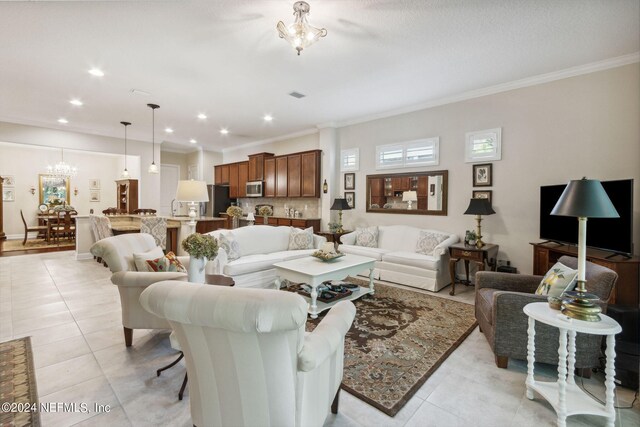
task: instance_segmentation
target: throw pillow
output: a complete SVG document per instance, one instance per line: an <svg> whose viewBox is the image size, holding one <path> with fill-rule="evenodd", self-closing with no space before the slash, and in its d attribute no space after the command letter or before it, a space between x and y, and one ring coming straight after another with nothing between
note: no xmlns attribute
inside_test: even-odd
<svg viewBox="0 0 640 427"><path fill-rule="evenodd" d="M182 263L178 260L173 252L168 252L167 254L159 258L146 261L147 265L148 271L153 272L178 272L185 273L187 272L185 268Z"/></svg>
<svg viewBox="0 0 640 427"><path fill-rule="evenodd" d="M146 272L148 271L146 260L158 259L164 256L163 248L157 247L147 252L141 253L134 253L133 256L135 266L137 271Z"/></svg>
<svg viewBox="0 0 640 427"><path fill-rule="evenodd" d="M296 250L313 249L313 228L301 229L291 227L291 233L290 233L288 250Z"/></svg>
<svg viewBox="0 0 640 427"><path fill-rule="evenodd" d="M227 255L228 261L232 261L237 259L241 257L240 251L239 244L232 232L228 232L230 233L220 234L219 241L219 246L224 249Z"/></svg>
<svg viewBox="0 0 640 427"><path fill-rule="evenodd" d="M545 275L535 293L538 295L545 295L549 296L560 297L562 293L573 288L577 277L577 270L574 270L566 266L559 262L557 262Z"/></svg>
<svg viewBox="0 0 640 427"><path fill-rule="evenodd" d="M425 230L421 230L416 244L416 252L421 254L428 255L433 255L435 247L450 237L445 234Z"/></svg>
<svg viewBox="0 0 640 427"><path fill-rule="evenodd" d="M356 230L356 236L355 245L360 246L378 248L378 235L379 233L378 226L372 226L370 227L358 227Z"/></svg>

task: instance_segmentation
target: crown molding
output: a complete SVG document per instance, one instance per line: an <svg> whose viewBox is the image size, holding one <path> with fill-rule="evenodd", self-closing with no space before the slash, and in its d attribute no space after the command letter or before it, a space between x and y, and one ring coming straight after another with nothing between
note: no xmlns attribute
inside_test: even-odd
<svg viewBox="0 0 640 427"><path fill-rule="evenodd" d="M316 128L312 128L301 131L279 136L262 140L251 142L233 147L226 148L222 149L222 154L227 153L242 149L253 147L294 138L314 134L316 134L320 131Z"/></svg>

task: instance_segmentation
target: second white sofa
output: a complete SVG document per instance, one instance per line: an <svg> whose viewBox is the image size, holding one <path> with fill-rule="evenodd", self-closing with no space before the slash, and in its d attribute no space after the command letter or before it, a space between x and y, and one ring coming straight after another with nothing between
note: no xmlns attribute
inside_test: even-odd
<svg viewBox="0 0 640 427"><path fill-rule="evenodd" d="M422 229L415 227L400 225L378 226L378 242L377 247L356 246L356 231L342 236L339 251L346 253L376 258L374 274L374 278L437 292L450 283L450 277L448 269L449 254L448 247L460 240L456 234L435 230ZM417 245L421 230L447 236L444 240L436 246L430 254L417 253Z"/></svg>
<svg viewBox="0 0 640 427"><path fill-rule="evenodd" d="M233 278L236 286L242 287L263 288L273 287L276 276L273 264L288 260L309 256L326 242L326 238L317 235L313 235L313 249L289 250L289 240L293 227L284 226L255 225L229 230L218 230L208 233L220 240L221 235L231 233L237 244L237 248L240 254L238 259L230 260L225 250L221 247L215 260L211 261L207 264L207 274L223 274Z"/></svg>

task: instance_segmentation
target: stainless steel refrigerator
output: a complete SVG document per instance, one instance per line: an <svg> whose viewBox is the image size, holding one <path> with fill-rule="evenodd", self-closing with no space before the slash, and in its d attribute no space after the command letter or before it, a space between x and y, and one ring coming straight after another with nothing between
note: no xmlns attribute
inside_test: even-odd
<svg viewBox="0 0 640 427"><path fill-rule="evenodd" d="M208 217L216 217L225 212L228 207L234 202L236 201L229 198L229 186L211 185L207 185L207 188L209 196L209 202L201 203L201 215Z"/></svg>

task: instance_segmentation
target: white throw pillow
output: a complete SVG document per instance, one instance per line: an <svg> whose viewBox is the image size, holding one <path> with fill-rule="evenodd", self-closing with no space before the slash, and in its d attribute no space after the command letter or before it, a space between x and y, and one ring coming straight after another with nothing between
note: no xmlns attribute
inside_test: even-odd
<svg viewBox="0 0 640 427"><path fill-rule="evenodd" d="M296 250L313 249L313 226L306 229L300 229L291 227L291 233L290 233L288 250Z"/></svg>
<svg viewBox="0 0 640 427"><path fill-rule="evenodd" d="M566 266L559 262L557 262L545 275L535 293L538 295L545 295L549 296L560 297L565 291L573 289L577 276L577 270L574 270Z"/></svg>
<svg viewBox="0 0 640 427"><path fill-rule="evenodd" d="M148 272L149 270L146 261L148 260L152 260L160 258L164 256L163 250L159 246L149 251L142 253L133 253L134 262L137 271L142 272Z"/></svg>
<svg viewBox="0 0 640 427"><path fill-rule="evenodd" d="M428 255L432 256L435 248L438 245L449 238L449 235L444 234L425 230L421 230L416 244L416 252L421 254Z"/></svg>
<svg viewBox="0 0 640 427"><path fill-rule="evenodd" d="M219 246L224 249L227 255L228 261L232 261L237 259L241 257L240 251L239 244L232 232L229 232L224 234L220 234L219 239Z"/></svg>
<svg viewBox="0 0 640 427"><path fill-rule="evenodd" d="M378 246L378 232L379 234L378 226L372 226L370 227L358 227L356 230L356 234L355 245L358 246L377 248Z"/></svg>

